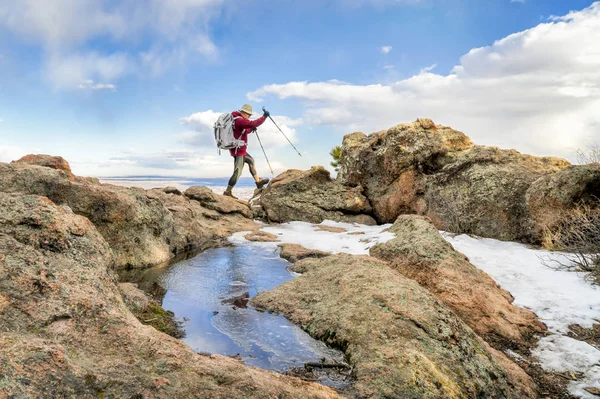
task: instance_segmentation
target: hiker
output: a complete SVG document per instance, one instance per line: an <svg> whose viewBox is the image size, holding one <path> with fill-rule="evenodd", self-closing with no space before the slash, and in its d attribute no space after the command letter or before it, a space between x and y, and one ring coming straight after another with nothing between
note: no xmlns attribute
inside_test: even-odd
<svg viewBox="0 0 600 399"><path fill-rule="evenodd" d="M252 114L252 106L249 104L244 104L240 110L232 112L234 120L234 135L235 139L239 139L244 141L245 145L235 148L229 150L232 157L234 157L234 170L227 187L223 195L235 198L232 193L232 190L242 173L244 164L248 164L250 172L255 180L256 186L259 189L268 183L270 179L259 177L256 170L254 158L247 152L248 134L254 132L258 127L264 123L266 119L271 114L266 110L264 110L263 116L253 121L249 120Z"/></svg>

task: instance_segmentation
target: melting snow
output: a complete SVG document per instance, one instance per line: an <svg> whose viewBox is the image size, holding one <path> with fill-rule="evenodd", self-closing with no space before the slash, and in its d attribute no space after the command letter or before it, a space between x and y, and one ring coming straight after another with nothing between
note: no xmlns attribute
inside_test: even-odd
<svg viewBox="0 0 600 399"><path fill-rule="evenodd" d="M541 339L533 353L540 361L543 368L550 371L565 372L571 371L583 373L582 379L572 382L569 387L572 394L585 398L593 399L597 397L588 393L582 388L589 387L600 388L600 351L587 343L570 338L565 335L570 324L578 324L584 327L590 327L596 322L600 322L600 290L586 281L585 274L554 270L544 265L541 259L561 256L547 251L533 249L523 244L476 238L465 235L454 236L446 233L441 234L459 251L465 254L475 266L489 274L500 286L510 292L515 298L515 305L532 310L548 327L552 334ZM275 248L279 243L297 243L307 248L334 253L368 254L370 248L379 242L385 242L393 238L394 234L383 231L391 225L372 226L326 221L319 225L302 222L295 222L272 226L264 225L261 230L278 235L278 243L253 243L257 245ZM320 226L340 227L347 231L336 233L319 230ZM243 238L246 233L237 233L230 238L233 242L247 241Z"/></svg>
<svg viewBox="0 0 600 399"><path fill-rule="evenodd" d="M592 399L597 397L584 391L585 386L600 388L600 351L589 344L565 336L570 324L579 324L584 327L589 327L600 321L600 290L585 280L585 274L555 270L544 265L542 259L557 259L562 255L530 248L526 245L489 239L475 238L465 235L454 236L442 233L455 249L465 254L475 266L489 274L500 286L510 292L515 299L514 304L531 310L547 325L552 335L542 338L533 352L545 370L560 372L580 372L584 374L583 379L571 382L569 387L571 394Z"/></svg>

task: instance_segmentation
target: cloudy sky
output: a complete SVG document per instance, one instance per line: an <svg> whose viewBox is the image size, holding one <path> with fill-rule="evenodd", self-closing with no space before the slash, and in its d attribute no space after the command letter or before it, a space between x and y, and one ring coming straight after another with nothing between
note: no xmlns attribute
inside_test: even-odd
<svg viewBox="0 0 600 399"><path fill-rule="evenodd" d="M556 155L575 161L575 151L600 140L600 1L566 0L245 0L0 0L0 161L9 161L31 152L65 156L77 174L97 176L143 175L221 177L230 176L233 162L227 154L217 155L210 129L219 113L231 111L250 101L256 110L266 105L303 155L301 159L269 121L258 130L276 173L289 168L307 169L312 165L329 163L329 150L341 142L343 135L357 130L369 133L423 116L463 131L479 144L500 146L538 155ZM257 159L261 175L269 175L258 142L252 139L249 152Z"/></svg>

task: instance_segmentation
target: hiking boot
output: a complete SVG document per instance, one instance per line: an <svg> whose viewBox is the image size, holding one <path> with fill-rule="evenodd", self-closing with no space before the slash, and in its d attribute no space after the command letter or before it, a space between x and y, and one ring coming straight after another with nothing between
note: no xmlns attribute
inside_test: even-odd
<svg viewBox="0 0 600 399"><path fill-rule="evenodd" d="M259 189L263 188L263 187L271 180L267 178L263 178L256 182L256 187Z"/></svg>
<svg viewBox="0 0 600 399"><path fill-rule="evenodd" d="M223 196L227 196L234 199L239 199L233 195L231 190L226 190L223 194Z"/></svg>

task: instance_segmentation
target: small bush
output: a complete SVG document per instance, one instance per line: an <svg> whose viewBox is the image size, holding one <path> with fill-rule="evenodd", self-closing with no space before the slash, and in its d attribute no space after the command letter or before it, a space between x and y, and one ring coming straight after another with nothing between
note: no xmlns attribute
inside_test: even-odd
<svg viewBox="0 0 600 399"><path fill-rule="evenodd" d="M553 248L568 253L557 258L543 258L544 262L547 266L563 270L570 270L588 272L595 282L600 283L600 201L596 197L592 202L581 203L560 223L547 233L547 237Z"/></svg>

